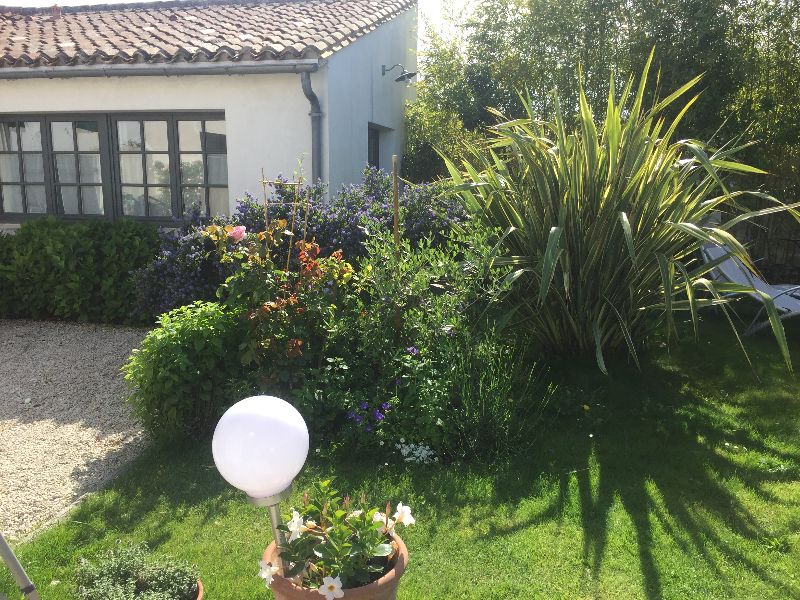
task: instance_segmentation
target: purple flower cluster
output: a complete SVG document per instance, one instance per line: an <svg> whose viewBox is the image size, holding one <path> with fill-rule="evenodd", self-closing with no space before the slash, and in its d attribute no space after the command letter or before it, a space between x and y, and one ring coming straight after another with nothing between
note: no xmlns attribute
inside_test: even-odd
<svg viewBox="0 0 800 600"><path fill-rule="evenodd" d="M374 430L374 427L384 421L388 412L392 407L391 402L386 401L373 408L368 402L363 401L358 404L358 409L348 411L347 416L348 420L356 424L363 427L363 431L368 433Z"/></svg>
<svg viewBox="0 0 800 600"><path fill-rule="evenodd" d="M328 200L326 187L321 182L300 190L299 198L311 198L307 227L307 239L314 238L319 245L322 257L340 249L349 260L365 255L364 246L368 233L391 228L393 220L393 206L390 174L368 166L363 173L363 181L357 184L345 185ZM430 238L434 244L443 243L451 225L463 223L466 217L457 197L445 195L440 183L404 186L400 200L401 219L405 237L415 246L424 238ZM264 229L264 213L263 200L248 195L240 201L231 222L246 226L249 231ZM277 184L273 186L269 209L269 218L291 221L295 190L291 187ZM298 218L306 216L303 209L296 214ZM296 226L295 233L300 236L303 230Z"/></svg>
<svg viewBox="0 0 800 600"><path fill-rule="evenodd" d="M135 292L136 309L139 314L151 317L197 300L214 300L217 288L232 272L231 266L220 263L215 254L213 244L201 234L202 229L205 225L205 220L195 214L191 219L177 229L165 229L160 232L160 249L154 260L147 265L133 272L132 276Z"/></svg>

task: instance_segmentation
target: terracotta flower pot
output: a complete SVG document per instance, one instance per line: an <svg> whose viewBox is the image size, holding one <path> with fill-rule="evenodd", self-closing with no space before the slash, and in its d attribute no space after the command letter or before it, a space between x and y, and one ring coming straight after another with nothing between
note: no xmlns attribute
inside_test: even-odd
<svg viewBox="0 0 800 600"><path fill-rule="evenodd" d="M400 579L404 572L408 563L408 550L400 537L396 535L393 538L397 545L398 550L393 567L379 579L367 585L355 588L343 588L344 600L395 600ZM271 589L276 600L321 600L322 597L316 589L301 588L288 579L276 574L271 585ZM263 561L275 564L278 560L275 542L272 542L265 551L263 555Z"/></svg>
<svg viewBox="0 0 800 600"><path fill-rule="evenodd" d="M204 590L202 582L198 579L197 583L198 589L198 591L197 600L203 600Z"/></svg>

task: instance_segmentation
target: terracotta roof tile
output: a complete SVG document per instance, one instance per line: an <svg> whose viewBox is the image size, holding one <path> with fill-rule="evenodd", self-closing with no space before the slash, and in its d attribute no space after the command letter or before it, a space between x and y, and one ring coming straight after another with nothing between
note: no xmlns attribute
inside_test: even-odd
<svg viewBox="0 0 800 600"><path fill-rule="evenodd" d="M40 9L0 7L0 68L105 64L225 61L316 58L327 56L415 5L415 0L172 0L141 4L62 7L60 17L49 8Z"/></svg>

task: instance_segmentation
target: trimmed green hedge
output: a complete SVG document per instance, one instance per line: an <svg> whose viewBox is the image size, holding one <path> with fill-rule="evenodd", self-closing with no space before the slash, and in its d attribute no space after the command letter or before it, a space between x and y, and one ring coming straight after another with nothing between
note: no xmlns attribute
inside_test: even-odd
<svg viewBox="0 0 800 600"><path fill-rule="evenodd" d="M26 222L15 234L0 235L0 317L45 318L102 322L131 322L138 319L132 312L133 302L132 271L150 262L157 253L159 241L157 229L152 225L130 220L123 220L113 223L103 220L72 223L49 217Z"/></svg>

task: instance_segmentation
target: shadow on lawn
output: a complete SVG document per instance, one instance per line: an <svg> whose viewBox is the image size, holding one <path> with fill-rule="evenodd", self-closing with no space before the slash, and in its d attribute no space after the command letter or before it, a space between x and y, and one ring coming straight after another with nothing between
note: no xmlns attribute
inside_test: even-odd
<svg viewBox="0 0 800 600"><path fill-rule="evenodd" d="M702 374L697 366L696 346L672 358L681 368L674 370L650 364L640 373L618 366L618 376L606 382L604 395L589 408L584 424L589 433L569 437L571 469L559 475L558 494L548 507L531 519L531 523L560 520L576 486L583 531L583 560L596 582L600 576L609 535L609 514L617 498L634 526L646 598L662 598L662 580L654 556L654 526L657 522L683 553L695 553L717 577L723 577L720 561L740 565L787 598L800 598L800 590L773 575L745 554L736 538L757 543L770 536L742 502L722 482L736 477L749 492L766 502L798 505L776 498L764 484L794 478L795 472L774 473L761 462L753 466L736 459L730 448L744 448L761 456L798 465L800 456L769 445L755 430L739 428L760 412L775 419L782 399L784 412L793 400L789 396L771 401L769 407L749 402L736 418L724 413L719 407L702 396L719 390L702 390L701 385L716 385L725 390L743 380L730 374L730 362L709 374L705 360ZM631 399L626 388L644 392ZM742 359L733 361L740 368L748 368ZM498 482L497 490L513 489ZM513 495L507 495L499 500L513 501ZM589 414L606 412L602 419ZM596 463L596 475L589 467ZM495 536L509 531L495 530ZM578 485L570 486L571 476Z"/></svg>
<svg viewBox="0 0 800 600"><path fill-rule="evenodd" d="M767 445L759 434L738 427L749 418L744 408L736 419L722 412L719 407L700 398L701 374L691 353L672 358L681 368L676 370L652 364L639 372L618 364L615 376L598 384L598 379L584 383L584 388L604 391L567 400L576 407L586 403L591 410L565 415L582 421L578 432L573 421L566 427L556 427L536 446L556 449L558 458L547 466L533 460L527 467L529 477L499 475L495 485L496 496L492 502L514 504L536 492L530 487L539 477L551 478L557 469L557 492L546 507L525 521L506 528L492 528L488 536L502 536L529 527L562 520L571 503L578 502L583 533L583 561L596 584L599 580L608 542L610 512L617 498L633 523L646 598L654 600L662 598L662 577L655 559L654 526L657 522L682 552L697 554L716 576L724 577L719 561L741 565L785 598L800 598L800 589L778 579L739 548L748 542L759 543L770 536L735 494L720 482L735 477L747 490L763 500L785 506L791 504L774 496L764 485L770 482L795 479L800 455ZM736 447L796 466L782 472L773 472L762 462L752 466L739 460L727 449ZM766 418L774 406L771 422L778 416L779 399L751 410ZM704 380L718 385L727 378L723 369ZM592 372L588 364L571 370L572 374ZM640 397L630 398L630 388L641 392ZM782 398L784 411L790 398Z"/></svg>
<svg viewBox="0 0 800 600"><path fill-rule="evenodd" d="M68 521L76 525L72 531L70 546L80 548L89 547L108 538L111 531L122 539L138 529L151 548L156 548L170 539L178 524L191 514L195 519L199 515L201 524L206 525L215 519L222 517L228 512L231 498L236 492L221 479L213 466L208 450L203 446L188 443L168 445L166 453L159 445L149 448L136 461L127 474L113 483L104 493L89 497L80 504Z"/></svg>

